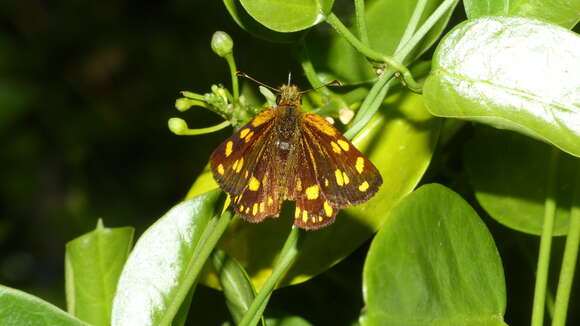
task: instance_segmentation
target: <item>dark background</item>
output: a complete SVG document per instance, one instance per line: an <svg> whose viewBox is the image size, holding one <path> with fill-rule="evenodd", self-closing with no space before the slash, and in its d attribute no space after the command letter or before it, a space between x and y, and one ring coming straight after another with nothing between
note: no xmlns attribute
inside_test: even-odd
<svg viewBox="0 0 580 326"><path fill-rule="evenodd" d="M216 115L201 109L180 113L172 107L181 90L207 93L213 83L222 83L229 87L230 79L226 63L211 51L210 40L215 30L224 30L234 38L238 68L269 84L275 85L284 82L289 70L298 81L304 83L289 47L257 40L240 29L229 16L221 1L147 1L1 0L0 10L0 284L27 291L64 308L64 247L66 242L94 228L98 218L103 218L106 226L135 226L139 237L142 231L182 198L206 162L213 148L230 133L230 129L203 137L179 137L169 132L166 121L173 116L183 117L192 127L205 127L221 121ZM275 292L268 313L288 312L300 315L317 325L347 325L356 319L362 307L361 274L368 243L337 266L309 282ZM537 238L510 231L488 218L479 210L493 233L505 265L508 289L507 322L513 325L527 324L531 309ZM442 182L459 192L477 208L462 169L460 148L470 134L469 125L456 140L440 149L425 180ZM221 293L201 286L196 293L192 312L200 325L214 325L228 318ZM555 247L561 249L561 240L556 240Z"/></svg>

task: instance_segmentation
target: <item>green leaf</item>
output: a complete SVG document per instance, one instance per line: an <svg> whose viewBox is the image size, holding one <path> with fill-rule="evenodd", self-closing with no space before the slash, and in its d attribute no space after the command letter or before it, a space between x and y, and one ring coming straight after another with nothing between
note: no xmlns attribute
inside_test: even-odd
<svg viewBox="0 0 580 326"><path fill-rule="evenodd" d="M21 291L0 285L0 325L5 326L51 326L55 325L64 326L79 326L88 325L47 302L39 298Z"/></svg>
<svg viewBox="0 0 580 326"><path fill-rule="evenodd" d="M180 306L182 302L176 302L178 292L182 291L188 268L197 258L194 254L197 246L203 244L205 239L200 239L210 219L218 214L220 191L210 191L179 204L174 207L144 232L137 242L126 263L120 278L113 305L112 325L162 325L172 321L171 310ZM186 294L190 289L185 289Z"/></svg>
<svg viewBox="0 0 580 326"><path fill-rule="evenodd" d="M430 161L438 135L440 125L438 119L434 119L425 109L422 102L422 96L407 92L399 92L387 98L386 103L374 118L352 142L370 158L380 171L385 182L377 194L367 203L343 210L339 214L335 223L321 230L306 233L301 244L302 253L282 281L280 285L288 285L305 281L329 268L348 255L371 237L382 224L388 212L397 202L414 188L423 175ZM219 247L237 260L247 272L256 288L260 288L270 274L276 257L293 222L293 218L284 218L284 216L293 216L293 204L284 206L292 211L287 215L281 214L281 218L270 218L258 224L249 223L237 218L233 220L220 242ZM191 195L217 186L213 180L210 172L206 170L198 179L189 191ZM208 274L203 282L213 287L219 287L219 283L215 274Z"/></svg>
<svg viewBox="0 0 580 326"><path fill-rule="evenodd" d="M516 230L536 235L541 235L543 226L550 153L553 147L513 132L495 130L490 128L477 128L474 139L465 146L465 164L478 201L490 216L505 225ZM555 194L557 207L555 217L553 235L565 235L568 229L572 200L573 178L569 177L574 174L579 160L564 154L558 159Z"/></svg>
<svg viewBox="0 0 580 326"><path fill-rule="evenodd" d="M363 292L367 309L361 320L361 325L444 325L448 326L493 325L506 325L503 321L506 303L505 282L500 258L490 233L472 208L456 193L438 184L430 184L420 188L407 197L391 212L390 217L372 242L363 270Z"/></svg>
<svg viewBox="0 0 580 326"><path fill-rule="evenodd" d="M66 245L65 270L67 305L67 311L82 320L96 326L103 325L110 325L112 303L118 280L132 245L134 231L133 227L113 228L105 228L99 219L96 229L71 241Z"/></svg>
<svg viewBox="0 0 580 326"><path fill-rule="evenodd" d="M294 32L307 29L323 21L332 8L334 0L240 0L241 4L246 10L250 16L263 25L272 30L279 32Z"/></svg>
<svg viewBox="0 0 580 326"><path fill-rule="evenodd" d="M487 17L463 23L449 33L439 45L434 56L433 69L424 86L423 91L428 109L433 115L471 120L488 124L501 129L510 129L550 143L575 156L580 156L580 37L564 28L531 19L503 17Z"/></svg>
<svg viewBox="0 0 580 326"><path fill-rule="evenodd" d="M223 290L226 300L226 304L236 324L240 322L246 312L254 299L256 293L253 287L248 275L237 261L221 250L217 249L212 254L212 259L214 268L219 277L220 286ZM265 322L262 319L262 324ZM255 322L251 324L257 324Z"/></svg>
<svg viewBox="0 0 580 326"><path fill-rule="evenodd" d="M237 24L246 31L256 37L268 41L278 43L292 43L298 40L302 33L294 32L296 33L281 33L273 31L263 26L250 16L240 4L238 0L223 0L225 6L229 13Z"/></svg>
<svg viewBox="0 0 580 326"><path fill-rule="evenodd" d="M343 82L350 83L372 80L377 77L370 63L360 54L342 37L336 33L329 36L327 31L314 31L306 37L309 53L319 72L330 74L333 79L338 79ZM375 0L367 2L366 18L370 44L372 48L388 55L393 55L396 48L408 24L414 9L417 4L417 0L410 1L388 0ZM426 36L410 57L410 62L430 48L443 31L453 10L451 9L434 27ZM438 0L427 0L426 6L419 24L424 22L442 1Z"/></svg>
<svg viewBox="0 0 580 326"><path fill-rule="evenodd" d="M485 16L517 16L541 19L561 26L570 29L576 25L579 20L580 14L580 1L576 0L512 0L508 1L502 0L464 0L464 4L467 16L470 19L479 18Z"/></svg>
<svg viewBox="0 0 580 326"><path fill-rule="evenodd" d="M311 326L312 324L305 320L297 316L283 316L285 317L267 318L266 321L266 325L269 326ZM232 324L228 322L225 323L221 325L223 326L232 326Z"/></svg>

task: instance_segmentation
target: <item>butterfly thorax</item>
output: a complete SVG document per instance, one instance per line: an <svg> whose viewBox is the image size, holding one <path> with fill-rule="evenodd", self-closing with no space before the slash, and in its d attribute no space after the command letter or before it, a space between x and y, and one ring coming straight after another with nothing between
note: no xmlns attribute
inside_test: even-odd
<svg viewBox="0 0 580 326"><path fill-rule="evenodd" d="M275 144L273 156L276 163L276 167L278 179L278 188L282 198L286 197L288 188L293 182L297 163L298 151L297 144L299 144L300 134L300 120L303 113L300 108L300 94L297 86L282 86L277 101L277 111L273 143Z"/></svg>

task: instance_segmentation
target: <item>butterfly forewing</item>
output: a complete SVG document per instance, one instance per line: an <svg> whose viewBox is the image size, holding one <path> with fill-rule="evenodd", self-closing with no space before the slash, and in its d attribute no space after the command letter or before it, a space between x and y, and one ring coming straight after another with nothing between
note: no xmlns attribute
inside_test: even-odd
<svg viewBox="0 0 580 326"><path fill-rule="evenodd" d="M340 208L365 202L375 194L382 182L380 174L374 165L328 122L316 114L308 113L303 115L302 124L302 136L309 152L313 158L318 181L325 196L332 204Z"/></svg>
<svg viewBox="0 0 580 326"><path fill-rule="evenodd" d="M271 139L276 113L275 109L266 109L261 112L235 134L227 139L215 149L210 158L211 168L215 179L222 189L233 197L238 195L245 189L256 166L264 154L268 146Z"/></svg>

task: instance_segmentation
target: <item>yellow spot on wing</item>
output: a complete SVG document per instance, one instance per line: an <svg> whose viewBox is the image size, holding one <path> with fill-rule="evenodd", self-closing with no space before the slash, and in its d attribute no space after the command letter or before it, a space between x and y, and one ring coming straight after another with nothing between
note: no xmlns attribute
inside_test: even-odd
<svg viewBox="0 0 580 326"><path fill-rule="evenodd" d="M302 213L302 220L305 224L308 220L308 214L306 210L303 210Z"/></svg>
<svg viewBox="0 0 580 326"><path fill-rule="evenodd" d="M330 186L329 185L329 180L326 178L324 178L324 182L326 187Z"/></svg>
<svg viewBox="0 0 580 326"><path fill-rule="evenodd" d="M333 209L328 202L329 201L325 201L323 206L324 208L325 214L329 217L331 217L333 212Z"/></svg>
<svg viewBox="0 0 580 326"><path fill-rule="evenodd" d="M310 113L304 115L304 119L307 121L312 125L322 132L330 136L335 136L336 132L335 130L330 123L320 116L316 114Z"/></svg>
<svg viewBox="0 0 580 326"><path fill-rule="evenodd" d="M295 218L298 219L300 217L301 211L300 207L296 206L295 213Z"/></svg>
<svg viewBox="0 0 580 326"><path fill-rule="evenodd" d="M259 189L260 185L260 181L258 179L253 176L252 176L249 182L248 188L252 191L257 191Z"/></svg>
<svg viewBox="0 0 580 326"><path fill-rule="evenodd" d="M336 169L335 172L336 181L338 185L339 186L343 186L344 182L342 175L342 171L341 173L340 169Z"/></svg>
<svg viewBox="0 0 580 326"><path fill-rule="evenodd" d="M257 127L269 120L272 119L276 112L272 109L268 109L263 111L257 115L254 119L251 124L253 127Z"/></svg>
<svg viewBox="0 0 580 326"><path fill-rule="evenodd" d="M237 166L234 161L235 168L234 168L236 173L239 173L241 170L243 166L244 162L243 156L242 158L238 159L240 160L235 162L238 162Z"/></svg>
<svg viewBox="0 0 580 326"><path fill-rule="evenodd" d="M340 147L333 141L331 141L331 145L334 152L336 153L340 153L341 151Z"/></svg>
<svg viewBox="0 0 580 326"><path fill-rule="evenodd" d="M322 222L323 221L323 217L321 216L319 216L319 220L317 221Z"/></svg>
<svg viewBox="0 0 580 326"><path fill-rule="evenodd" d="M316 218L314 215L311 219L313 223L316 223Z"/></svg>
<svg viewBox="0 0 580 326"><path fill-rule="evenodd" d="M367 181L365 181L358 187L359 191L364 192L369 188L369 185Z"/></svg>
<svg viewBox="0 0 580 326"><path fill-rule="evenodd" d="M265 203L263 202L262 201L259 205L259 209L260 213L263 213L265 210Z"/></svg>
<svg viewBox="0 0 580 326"><path fill-rule="evenodd" d="M253 206L252 211L252 215L256 215L258 212L258 203L254 203Z"/></svg>
<svg viewBox="0 0 580 326"><path fill-rule="evenodd" d="M224 172L224 168L222 164L219 164L217 168L217 171L220 175L224 175L225 171Z"/></svg>
<svg viewBox="0 0 580 326"><path fill-rule="evenodd" d="M243 212L244 210L244 205L240 205L239 208L240 212Z"/></svg>
<svg viewBox="0 0 580 326"><path fill-rule="evenodd" d="M296 184L296 188L298 191L302 191L302 186L301 179L297 179Z"/></svg>
<svg viewBox="0 0 580 326"><path fill-rule="evenodd" d="M364 169L364 158L362 157L358 157L356 161L356 166L355 164L356 170L357 170L359 174L363 174L362 173Z"/></svg>
<svg viewBox="0 0 580 326"><path fill-rule="evenodd" d="M241 130L240 133L240 138L245 138L248 133L250 130L249 128L245 128Z"/></svg>
<svg viewBox="0 0 580 326"><path fill-rule="evenodd" d="M254 133L252 130L247 136L246 138L245 136L245 143L248 143L251 139L254 134Z"/></svg>
<svg viewBox="0 0 580 326"><path fill-rule="evenodd" d="M268 196L268 206L271 206L273 204L273 200L271 196Z"/></svg>
<svg viewBox="0 0 580 326"><path fill-rule="evenodd" d="M312 200L317 199L319 196L319 189L318 185L314 185L307 188L306 189L306 195L307 199Z"/></svg>
<svg viewBox="0 0 580 326"><path fill-rule="evenodd" d="M231 155L233 148L233 143L232 141L229 141L226 143L225 156L228 157Z"/></svg>
<svg viewBox="0 0 580 326"><path fill-rule="evenodd" d="M249 214L250 210L250 209L249 205L248 207L246 207L245 213L248 214Z"/></svg>
<svg viewBox="0 0 580 326"><path fill-rule="evenodd" d="M344 151L348 151L350 147L348 142L341 139L340 139L337 141L340 146Z"/></svg>
<svg viewBox="0 0 580 326"><path fill-rule="evenodd" d="M342 175L344 182L345 185L349 184L350 180L349 176L345 173L347 172L343 172Z"/></svg>

